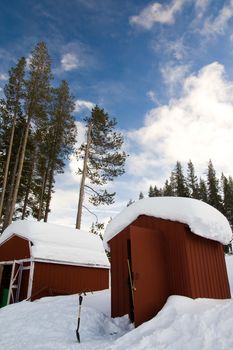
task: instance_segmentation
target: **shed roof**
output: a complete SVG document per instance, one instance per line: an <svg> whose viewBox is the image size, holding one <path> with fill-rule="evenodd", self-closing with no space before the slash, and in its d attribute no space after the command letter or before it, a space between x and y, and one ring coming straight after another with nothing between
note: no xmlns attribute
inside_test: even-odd
<svg viewBox="0 0 233 350"><path fill-rule="evenodd" d="M107 250L109 241L131 223L136 220L138 216L143 215L180 222L188 225L191 231L199 236L218 241L227 245L232 238L232 232L228 221L225 216L213 207L199 200L189 198L177 197L152 197L150 198L142 199L125 208L107 225L104 237L104 243Z"/></svg>
<svg viewBox="0 0 233 350"><path fill-rule="evenodd" d="M0 245L13 236L17 235L32 242L32 257L42 259L58 261L83 265L87 265L109 267L109 263L100 237L91 233L64 226L41 222L25 220L18 220L9 225L0 237Z"/></svg>

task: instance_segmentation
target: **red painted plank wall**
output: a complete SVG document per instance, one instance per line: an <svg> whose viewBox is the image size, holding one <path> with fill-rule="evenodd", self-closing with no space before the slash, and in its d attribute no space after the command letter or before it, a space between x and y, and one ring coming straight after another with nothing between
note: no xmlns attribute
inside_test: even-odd
<svg viewBox="0 0 233 350"><path fill-rule="evenodd" d="M40 297L51 295L56 295L69 294L107 289L109 285L109 270L107 269L91 267L84 267L67 265L48 263L35 262L32 293L32 300L36 299Z"/></svg>
<svg viewBox="0 0 233 350"><path fill-rule="evenodd" d="M29 243L29 241L20 237L16 236L12 236L10 239L4 242L0 245L0 261L11 261L15 260L22 259L30 258Z"/></svg>

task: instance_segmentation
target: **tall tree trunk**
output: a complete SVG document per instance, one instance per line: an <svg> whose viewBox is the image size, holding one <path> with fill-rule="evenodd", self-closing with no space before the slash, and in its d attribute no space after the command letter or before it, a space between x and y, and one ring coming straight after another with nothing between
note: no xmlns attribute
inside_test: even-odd
<svg viewBox="0 0 233 350"><path fill-rule="evenodd" d="M23 140L21 152L19 160L19 164L17 173L16 178L12 199L9 214L7 220L7 227L12 221L13 215L15 208L18 192L20 183L23 166L25 155L26 147L28 139L29 130L30 126L31 118L32 117L28 116Z"/></svg>
<svg viewBox="0 0 233 350"><path fill-rule="evenodd" d="M24 129L20 139L20 142L16 157L12 175L11 178L11 182L9 188L9 193L7 199L5 211L4 216L3 227L3 231L8 225L8 218L10 210L11 204L15 183L16 176L18 167L21 150L23 142L24 133Z"/></svg>
<svg viewBox="0 0 233 350"><path fill-rule="evenodd" d="M39 222L42 218L42 211L44 200L45 190L47 182L49 169L50 164L48 163L47 167L46 165L45 171L43 177L41 192L40 197L38 213L37 219Z"/></svg>
<svg viewBox="0 0 233 350"><path fill-rule="evenodd" d="M11 68L9 72L9 78L8 83L5 87L5 94L7 103L6 105L9 112L9 107L13 112L13 116L11 132L7 157L6 163L4 171L3 184L2 193L0 197L0 224L2 216L4 200L8 179L10 161L12 154L12 150L15 132L17 117L19 113L20 109L20 99L22 98L23 94L24 77L26 61L23 57L19 59L15 68Z"/></svg>
<svg viewBox="0 0 233 350"><path fill-rule="evenodd" d="M1 224L1 220L3 208L4 199L6 190L7 181L8 177L9 167L12 150L13 143L15 130L16 122L16 113L14 116L13 122L10 139L9 146L8 150L6 163L4 172L3 183L2 191L0 199L0 222Z"/></svg>
<svg viewBox="0 0 233 350"><path fill-rule="evenodd" d="M31 188L32 181L33 175L34 170L35 166L36 150L34 150L32 160L32 165L31 170L29 175L28 180L26 191L24 202L24 206L23 207L21 219L24 220L26 213L26 211L28 203L29 196Z"/></svg>
<svg viewBox="0 0 233 350"><path fill-rule="evenodd" d="M87 165L89 153L89 151L91 143L91 132L92 126L91 122L88 126L87 137L87 143L86 145L84 159L83 168L80 186L79 197L78 208L76 220L76 229L80 229L81 225L82 207L83 207L84 197L84 190L85 182L87 174Z"/></svg>
<svg viewBox="0 0 233 350"><path fill-rule="evenodd" d="M47 198L45 212L44 218L44 222L47 222L48 218L49 211L50 209L51 195L53 182L54 170L55 161L53 161L51 167L49 179L49 184Z"/></svg>

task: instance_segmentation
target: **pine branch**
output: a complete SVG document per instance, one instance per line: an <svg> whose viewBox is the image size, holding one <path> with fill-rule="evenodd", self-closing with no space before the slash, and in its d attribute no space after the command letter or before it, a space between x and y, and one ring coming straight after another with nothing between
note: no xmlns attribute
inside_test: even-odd
<svg viewBox="0 0 233 350"><path fill-rule="evenodd" d="M97 214L95 214L85 206L83 204L83 208L84 208L91 214L95 216L97 222L98 224L98 217L95 215Z"/></svg>

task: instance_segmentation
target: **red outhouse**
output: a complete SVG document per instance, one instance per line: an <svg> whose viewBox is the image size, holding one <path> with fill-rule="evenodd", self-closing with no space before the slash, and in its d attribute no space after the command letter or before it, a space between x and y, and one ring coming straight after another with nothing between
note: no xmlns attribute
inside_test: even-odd
<svg viewBox="0 0 233 350"><path fill-rule="evenodd" d="M225 217L214 208L200 201L188 198L166 197L157 197L140 200L126 209L110 222L106 230L105 239L106 248L110 248L111 258L111 289L112 317L128 314L137 326L155 316L161 309L170 295L181 295L193 298L211 298L222 299L231 298L222 243L229 243L232 234L230 227Z"/></svg>

